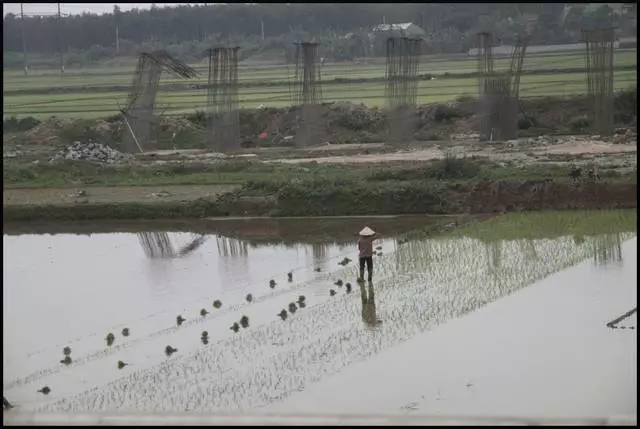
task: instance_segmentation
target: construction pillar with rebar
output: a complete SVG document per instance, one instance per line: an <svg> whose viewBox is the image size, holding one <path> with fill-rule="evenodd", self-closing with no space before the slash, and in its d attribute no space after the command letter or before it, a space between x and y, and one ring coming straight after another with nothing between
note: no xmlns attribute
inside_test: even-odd
<svg viewBox="0 0 640 429"><path fill-rule="evenodd" d="M415 114L414 110L417 100L417 92L419 61L421 53L422 40L416 39L391 37L386 40L386 78L385 95L389 116L389 140L394 143L399 143L410 138L414 129L412 119Z"/></svg>
<svg viewBox="0 0 640 429"><path fill-rule="evenodd" d="M321 73L318 52L318 44L310 42L297 42L294 79L291 87L293 104L300 107L300 125L296 134L296 145L305 146L317 145L321 142L324 131L321 108L322 98Z"/></svg>
<svg viewBox="0 0 640 429"><path fill-rule="evenodd" d="M207 104L209 112L209 132L208 145L217 151L223 152L240 148L238 100L238 55L239 47L217 47L207 50L209 60L207 94Z"/></svg>
<svg viewBox="0 0 640 429"><path fill-rule="evenodd" d="M153 139L155 120L155 102L162 73L165 69L175 76L182 78L189 78L197 76L196 70L173 58L166 51L158 51L151 53L143 53L139 55L136 70L134 76L132 88L130 92L127 107L121 110L124 118L126 129L124 141L124 149L130 152L142 152L155 148L155 143Z"/></svg>
<svg viewBox="0 0 640 429"><path fill-rule="evenodd" d="M611 136L614 130L613 123L613 87L614 79L613 75L614 53L614 28L582 31L586 47L585 56L587 80L587 95L590 106L590 122L593 131L603 136Z"/></svg>
<svg viewBox="0 0 640 429"><path fill-rule="evenodd" d="M479 115L480 119L480 140L498 140L511 139L517 137L517 125L519 109L519 89L525 52L527 45L525 39L519 38L511 56L510 68L507 73L497 73L494 68L494 63L492 51L492 37L488 32L478 33L477 41L478 45L478 67L480 107Z"/></svg>

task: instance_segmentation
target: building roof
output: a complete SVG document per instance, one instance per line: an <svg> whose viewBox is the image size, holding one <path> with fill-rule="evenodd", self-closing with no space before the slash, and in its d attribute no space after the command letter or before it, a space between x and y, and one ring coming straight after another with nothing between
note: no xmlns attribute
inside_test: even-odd
<svg viewBox="0 0 640 429"><path fill-rule="evenodd" d="M386 31L404 31L408 30L411 26L414 26L414 24L410 22L406 23L394 24L380 24L374 27L373 31L385 32Z"/></svg>

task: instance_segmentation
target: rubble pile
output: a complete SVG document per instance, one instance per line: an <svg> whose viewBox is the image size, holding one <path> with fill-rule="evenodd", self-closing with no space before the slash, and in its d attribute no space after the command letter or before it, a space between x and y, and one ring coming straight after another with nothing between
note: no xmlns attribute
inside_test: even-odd
<svg viewBox="0 0 640 429"><path fill-rule="evenodd" d="M622 130L616 130L616 132L611 141L615 144L637 144L637 134L630 129Z"/></svg>
<svg viewBox="0 0 640 429"><path fill-rule="evenodd" d="M21 150L17 148L10 149L3 145L3 159L8 158L16 158L21 156L24 155L24 151Z"/></svg>
<svg viewBox="0 0 640 429"><path fill-rule="evenodd" d="M58 143L58 135L64 130L73 126L73 120L53 117L39 124L25 133L27 140L30 143L50 145Z"/></svg>
<svg viewBox="0 0 640 429"><path fill-rule="evenodd" d="M90 142L85 144L76 141L71 145L58 152L49 162L54 162L62 160L82 160L109 164L124 163L134 160L134 155L122 153L108 146L93 142Z"/></svg>
<svg viewBox="0 0 640 429"><path fill-rule="evenodd" d="M381 130L386 124L386 117L385 112L377 108L370 108L362 104L358 105L346 102L337 102L330 105L327 114L329 121L329 126L336 126L352 130Z"/></svg>

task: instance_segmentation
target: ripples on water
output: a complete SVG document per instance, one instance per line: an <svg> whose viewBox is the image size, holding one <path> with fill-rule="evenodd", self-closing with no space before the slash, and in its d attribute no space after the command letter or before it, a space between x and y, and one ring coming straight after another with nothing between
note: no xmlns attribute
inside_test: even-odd
<svg viewBox="0 0 640 429"><path fill-rule="evenodd" d="M354 242L325 240L311 244L258 244L224 236L181 233L98 234L87 237L67 234L4 236L4 391L13 401L44 411L229 411L259 408L282 399L319 380L449 320L476 309L562 269L591 257L598 268L622 263L621 243L636 235L631 231L588 236L481 241L467 236L416 237L400 245L393 236L380 240L384 253L374 260L374 283L357 285L355 262L343 267L337 263L345 256L357 261ZM308 304L282 322L276 314L303 293ZM228 327L246 314L251 320L250 327L235 334ZM71 345L74 363L67 368L59 363L64 345ZM333 284L337 278L354 285L351 294ZM107 348L103 339L107 332L116 332L116 344ZM48 384L53 392L44 398L35 391ZM163 350L168 344L179 350L167 359ZM177 313L188 319L180 328L174 323ZM209 331L209 344L200 343L200 332ZM119 333L125 325L132 333L126 340ZM115 365L120 359L130 364L120 372ZM216 298L224 304L218 311L211 306ZM273 290L268 287L269 279L277 279L278 286ZM198 314L202 307L211 312L205 318ZM246 293L253 293L253 303L245 302ZM293 270L293 282L287 282L286 273ZM338 295L330 297L328 290L337 289Z"/></svg>

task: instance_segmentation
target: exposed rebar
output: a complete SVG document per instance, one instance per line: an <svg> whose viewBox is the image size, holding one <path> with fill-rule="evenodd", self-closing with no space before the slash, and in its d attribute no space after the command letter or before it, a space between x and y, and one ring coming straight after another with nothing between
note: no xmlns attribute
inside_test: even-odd
<svg viewBox="0 0 640 429"><path fill-rule="evenodd" d="M129 132L124 135L124 149L131 152L137 152L141 149L145 151L154 148L155 144L153 140L154 128L155 102L162 71L166 70L173 75L180 78L191 78L196 76L197 72L187 65L173 58L165 51L156 51L152 53L140 53L127 105L122 111L129 125Z"/></svg>
<svg viewBox="0 0 640 429"><path fill-rule="evenodd" d="M209 146L221 152L239 148L239 123L238 100L238 53L239 47L216 47L208 50L209 66L207 93L207 104L209 112Z"/></svg>
<svg viewBox="0 0 640 429"><path fill-rule="evenodd" d="M318 44L310 42L300 42L296 44L296 59L293 83L292 88L292 100L294 105L300 106L301 111L300 120L300 125L296 137L296 144L304 146L315 145L321 142L324 127L322 125L322 115L320 107L322 100L321 71L319 63L318 48Z"/></svg>
<svg viewBox="0 0 640 429"><path fill-rule="evenodd" d="M477 35L478 55L478 67L480 106L480 139L485 140L498 140L511 139L517 137L517 125L519 109L519 93L520 81L527 44L525 39L519 38L512 53L510 67L507 73L497 73L494 68L494 62L492 50L493 41L490 33L482 32Z"/></svg>
<svg viewBox="0 0 640 429"><path fill-rule="evenodd" d="M391 37L386 40L386 75L385 96L389 113L389 139L396 144L410 137L413 129L411 122L417 100L417 91L419 63L422 45L422 40L416 39Z"/></svg>
<svg viewBox="0 0 640 429"><path fill-rule="evenodd" d="M609 27L609 29L584 30L583 35L586 47L585 56L586 68L587 94L590 104L590 121L593 131L603 136L609 136L613 134L613 91L614 29Z"/></svg>

